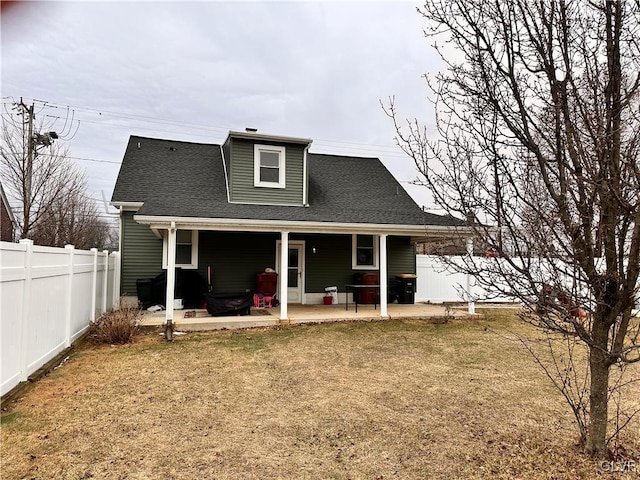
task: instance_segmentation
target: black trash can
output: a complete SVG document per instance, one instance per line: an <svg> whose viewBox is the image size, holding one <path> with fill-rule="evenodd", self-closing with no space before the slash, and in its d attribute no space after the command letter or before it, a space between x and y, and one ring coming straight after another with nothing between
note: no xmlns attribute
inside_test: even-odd
<svg viewBox="0 0 640 480"><path fill-rule="evenodd" d="M149 278L145 278L143 279L136 279L136 285L137 297L143 309L145 309L153 305L153 279Z"/></svg>
<svg viewBox="0 0 640 480"><path fill-rule="evenodd" d="M415 298L416 282L417 276L412 274L404 274L396 277L396 292L399 304L415 304Z"/></svg>

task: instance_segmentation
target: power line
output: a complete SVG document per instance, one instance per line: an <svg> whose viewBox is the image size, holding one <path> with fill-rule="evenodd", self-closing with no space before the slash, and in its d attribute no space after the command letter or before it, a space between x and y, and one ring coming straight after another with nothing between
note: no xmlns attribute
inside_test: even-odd
<svg viewBox="0 0 640 480"><path fill-rule="evenodd" d="M122 161L106 160L96 159L85 157L80 157L58 154L53 154L39 153L38 156L60 157L64 157L64 158L82 161L87 161L92 162L103 163L121 165Z"/></svg>
<svg viewBox="0 0 640 480"><path fill-rule="evenodd" d="M132 125L120 124L113 123L108 121L99 121L82 118L76 121L80 122L96 124L103 126L123 128L129 129L133 128ZM177 131L155 128L144 126L142 127L136 127L138 128L142 128L145 130L176 134L185 134ZM187 135L191 136L207 138L211 138L211 135L195 133L189 133ZM62 119L58 116L48 115L44 115L47 117L57 119Z"/></svg>
<svg viewBox="0 0 640 480"><path fill-rule="evenodd" d="M123 112L116 112L88 107L65 105L61 105L34 99L35 102L41 102L51 106L54 108L72 108L76 110L89 112L90 113L95 113L99 115L106 114L124 118L131 118L135 119L138 118L156 123L163 123L175 125L177 126L188 125L194 126L199 128L214 129L220 130L224 132L230 130L226 127L204 124L193 122L179 121L171 119L134 114Z"/></svg>
<svg viewBox="0 0 640 480"><path fill-rule="evenodd" d="M234 129L230 127L226 127L164 118L113 111L80 106L65 105L34 99L33 101L56 109L63 108L71 108L76 110L101 115L106 114L126 119L141 119L149 122L182 127L188 126L200 129L213 130L218 130L224 133ZM379 149L387 149L397 152L399 148L397 145L349 142L327 139L314 139L316 143L331 144L338 144L333 148L368 149L381 153ZM83 118L82 121L104 125L111 125L130 129L131 125L114 124L102 121L100 122ZM160 131L167 133L178 133L173 131L164 130L145 127L147 130ZM190 135L196 136L211 137L209 135L190 133ZM405 157L407 155L398 155Z"/></svg>

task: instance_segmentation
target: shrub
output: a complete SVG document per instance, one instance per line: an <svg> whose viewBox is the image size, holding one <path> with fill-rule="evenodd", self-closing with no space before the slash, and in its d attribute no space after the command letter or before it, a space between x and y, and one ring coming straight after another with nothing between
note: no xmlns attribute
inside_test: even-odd
<svg viewBox="0 0 640 480"><path fill-rule="evenodd" d="M119 310L112 311L103 315L95 321L91 323L94 338L100 343L117 344L131 343L139 331L139 322L141 315L141 311L139 306L121 306Z"/></svg>

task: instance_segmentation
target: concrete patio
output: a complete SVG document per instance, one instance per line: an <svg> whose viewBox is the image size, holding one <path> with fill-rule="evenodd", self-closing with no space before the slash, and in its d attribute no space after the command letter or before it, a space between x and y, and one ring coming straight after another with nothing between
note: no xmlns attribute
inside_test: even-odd
<svg viewBox="0 0 640 480"><path fill-rule="evenodd" d="M356 313L352 304L347 311L344 304L332 305L309 305L289 304L288 309L288 321L280 320L280 308L251 308L251 315L245 316L231 316L213 317L204 309L188 310L174 310L175 329L179 331L198 331L245 328L270 326L359 320L364 321L380 320L379 311L379 304L377 309L372 305L359 305ZM466 304L451 305L416 303L418 304L388 304L388 315L390 319L415 319L436 320L449 318L465 318L469 317ZM145 311L141 323L141 327L157 327L163 325L165 321L165 311L153 312Z"/></svg>

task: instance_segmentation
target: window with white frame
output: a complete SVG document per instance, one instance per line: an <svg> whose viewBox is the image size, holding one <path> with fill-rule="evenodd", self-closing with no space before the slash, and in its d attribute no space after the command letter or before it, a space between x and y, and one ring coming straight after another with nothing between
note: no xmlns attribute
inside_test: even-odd
<svg viewBox="0 0 640 480"><path fill-rule="evenodd" d="M352 269L378 269L378 248L376 240L377 237L373 235L364 235L354 234L352 237Z"/></svg>
<svg viewBox="0 0 640 480"><path fill-rule="evenodd" d="M254 147L254 186L274 188L285 188L285 147L255 144Z"/></svg>
<svg viewBox="0 0 640 480"><path fill-rule="evenodd" d="M198 264L198 230L176 230L176 251L175 266L177 267L189 269L190 268L197 268ZM167 268L168 246L168 238L166 235L163 240L163 268Z"/></svg>

